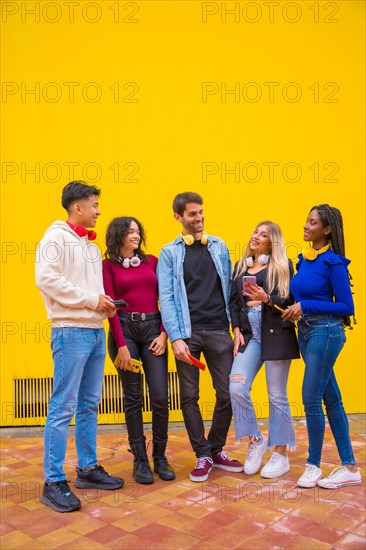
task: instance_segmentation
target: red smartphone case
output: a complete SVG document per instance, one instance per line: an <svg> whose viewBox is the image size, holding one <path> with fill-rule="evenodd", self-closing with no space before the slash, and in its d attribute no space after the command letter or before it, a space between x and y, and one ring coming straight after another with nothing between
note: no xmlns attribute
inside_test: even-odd
<svg viewBox="0 0 366 550"><path fill-rule="evenodd" d="M191 354L187 353L187 354L191 361L193 365L197 367L202 370L205 370L206 366L205 364L194 357Z"/></svg>

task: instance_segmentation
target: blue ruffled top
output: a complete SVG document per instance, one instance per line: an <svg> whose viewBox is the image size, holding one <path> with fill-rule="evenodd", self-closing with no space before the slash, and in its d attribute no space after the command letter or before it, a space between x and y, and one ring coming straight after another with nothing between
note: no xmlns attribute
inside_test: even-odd
<svg viewBox="0 0 366 550"><path fill-rule="evenodd" d="M298 271L291 281L290 286L291 293L297 302L301 302L301 309L304 314L311 314L349 316L354 313L354 305L348 275L348 266L351 261L330 249L321 254L314 260L307 260L303 258L302 254L299 255L299 261L296 266Z"/></svg>

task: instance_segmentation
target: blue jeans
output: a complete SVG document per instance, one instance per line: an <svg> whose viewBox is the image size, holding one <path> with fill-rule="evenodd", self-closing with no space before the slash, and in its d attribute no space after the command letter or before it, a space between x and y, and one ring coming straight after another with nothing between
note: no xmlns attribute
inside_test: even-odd
<svg viewBox="0 0 366 550"><path fill-rule="evenodd" d="M324 402L328 419L338 450L342 464L355 464L350 438L348 420L343 406L341 394L337 383L333 368L336 360L346 340L341 319L335 317L319 315L304 315L302 320L298 324L298 334L300 351L305 363L305 371L302 390L303 401L305 410L309 444L309 452L308 463L313 464L319 467L320 463L325 429L325 419L321 403Z"/></svg>
<svg viewBox="0 0 366 550"><path fill-rule="evenodd" d="M52 329L51 345L54 364L53 392L50 400L44 435L44 466L46 482L52 482L61 481L66 479L63 467L66 451L68 432L68 426L75 413L75 436L79 468L86 468L97 465L96 448L97 417L103 381L105 353L105 334L104 329L88 329L72 327Z"/></svg>
<svg viewBox="0 0 366 550"><path fill-rule="evenodd" d="M230 378L230 391L234 420L234 424L237 440L250 435L258 438L261 434L258 426L254 406L250 394L253 382L263 363L261 359L261 306L248 307L248 318L252 331L252 337L242 353L238 353L233 363ZM270 415L269 419L268 446L285 445L293 448L295 444L295 438L293 424L287 394L287 384L291 360L265 361L267 391L268 391Z"/></svg>

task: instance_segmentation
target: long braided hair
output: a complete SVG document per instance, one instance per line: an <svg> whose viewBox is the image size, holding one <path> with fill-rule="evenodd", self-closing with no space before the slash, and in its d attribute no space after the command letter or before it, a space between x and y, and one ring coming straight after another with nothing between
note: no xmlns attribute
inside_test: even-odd
<svg viewBox="0 0 366 550"><path fill-rule="evenodd" d="M330 232L327 237L333 251L341 256L345 256L345 242L342 216L340 210L327 204L322 204L317 206L313 206L310 211L316 210L318 213L324 228L325 227L330 226ZM350 317L342 317L343 324L352 330ZM352 278L351 273L347 270L350 286L353 287ZM357 323L354 314L353 316L353 324Z"/></svg>

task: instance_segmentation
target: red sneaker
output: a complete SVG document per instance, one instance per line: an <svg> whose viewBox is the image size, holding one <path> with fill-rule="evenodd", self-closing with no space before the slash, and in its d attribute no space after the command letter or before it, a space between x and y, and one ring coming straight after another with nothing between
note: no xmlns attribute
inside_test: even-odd
<svg viewBox="0 0 366 550"><path fill-rule="evenodd" d="M243 464L238 461L227 456L227 454L223 451L222 451L213 456L213 467L220 468L228 471L235 472L243 472L244 468Z"/></svg>
<svg viewBox="0 0 366 550"><path fill-rule="evenodd" d="M190 472L189 476L192 482L199 482L206 481L210 472L212 468L213 461L211 457L198 457L196 467Z"/></svg>

